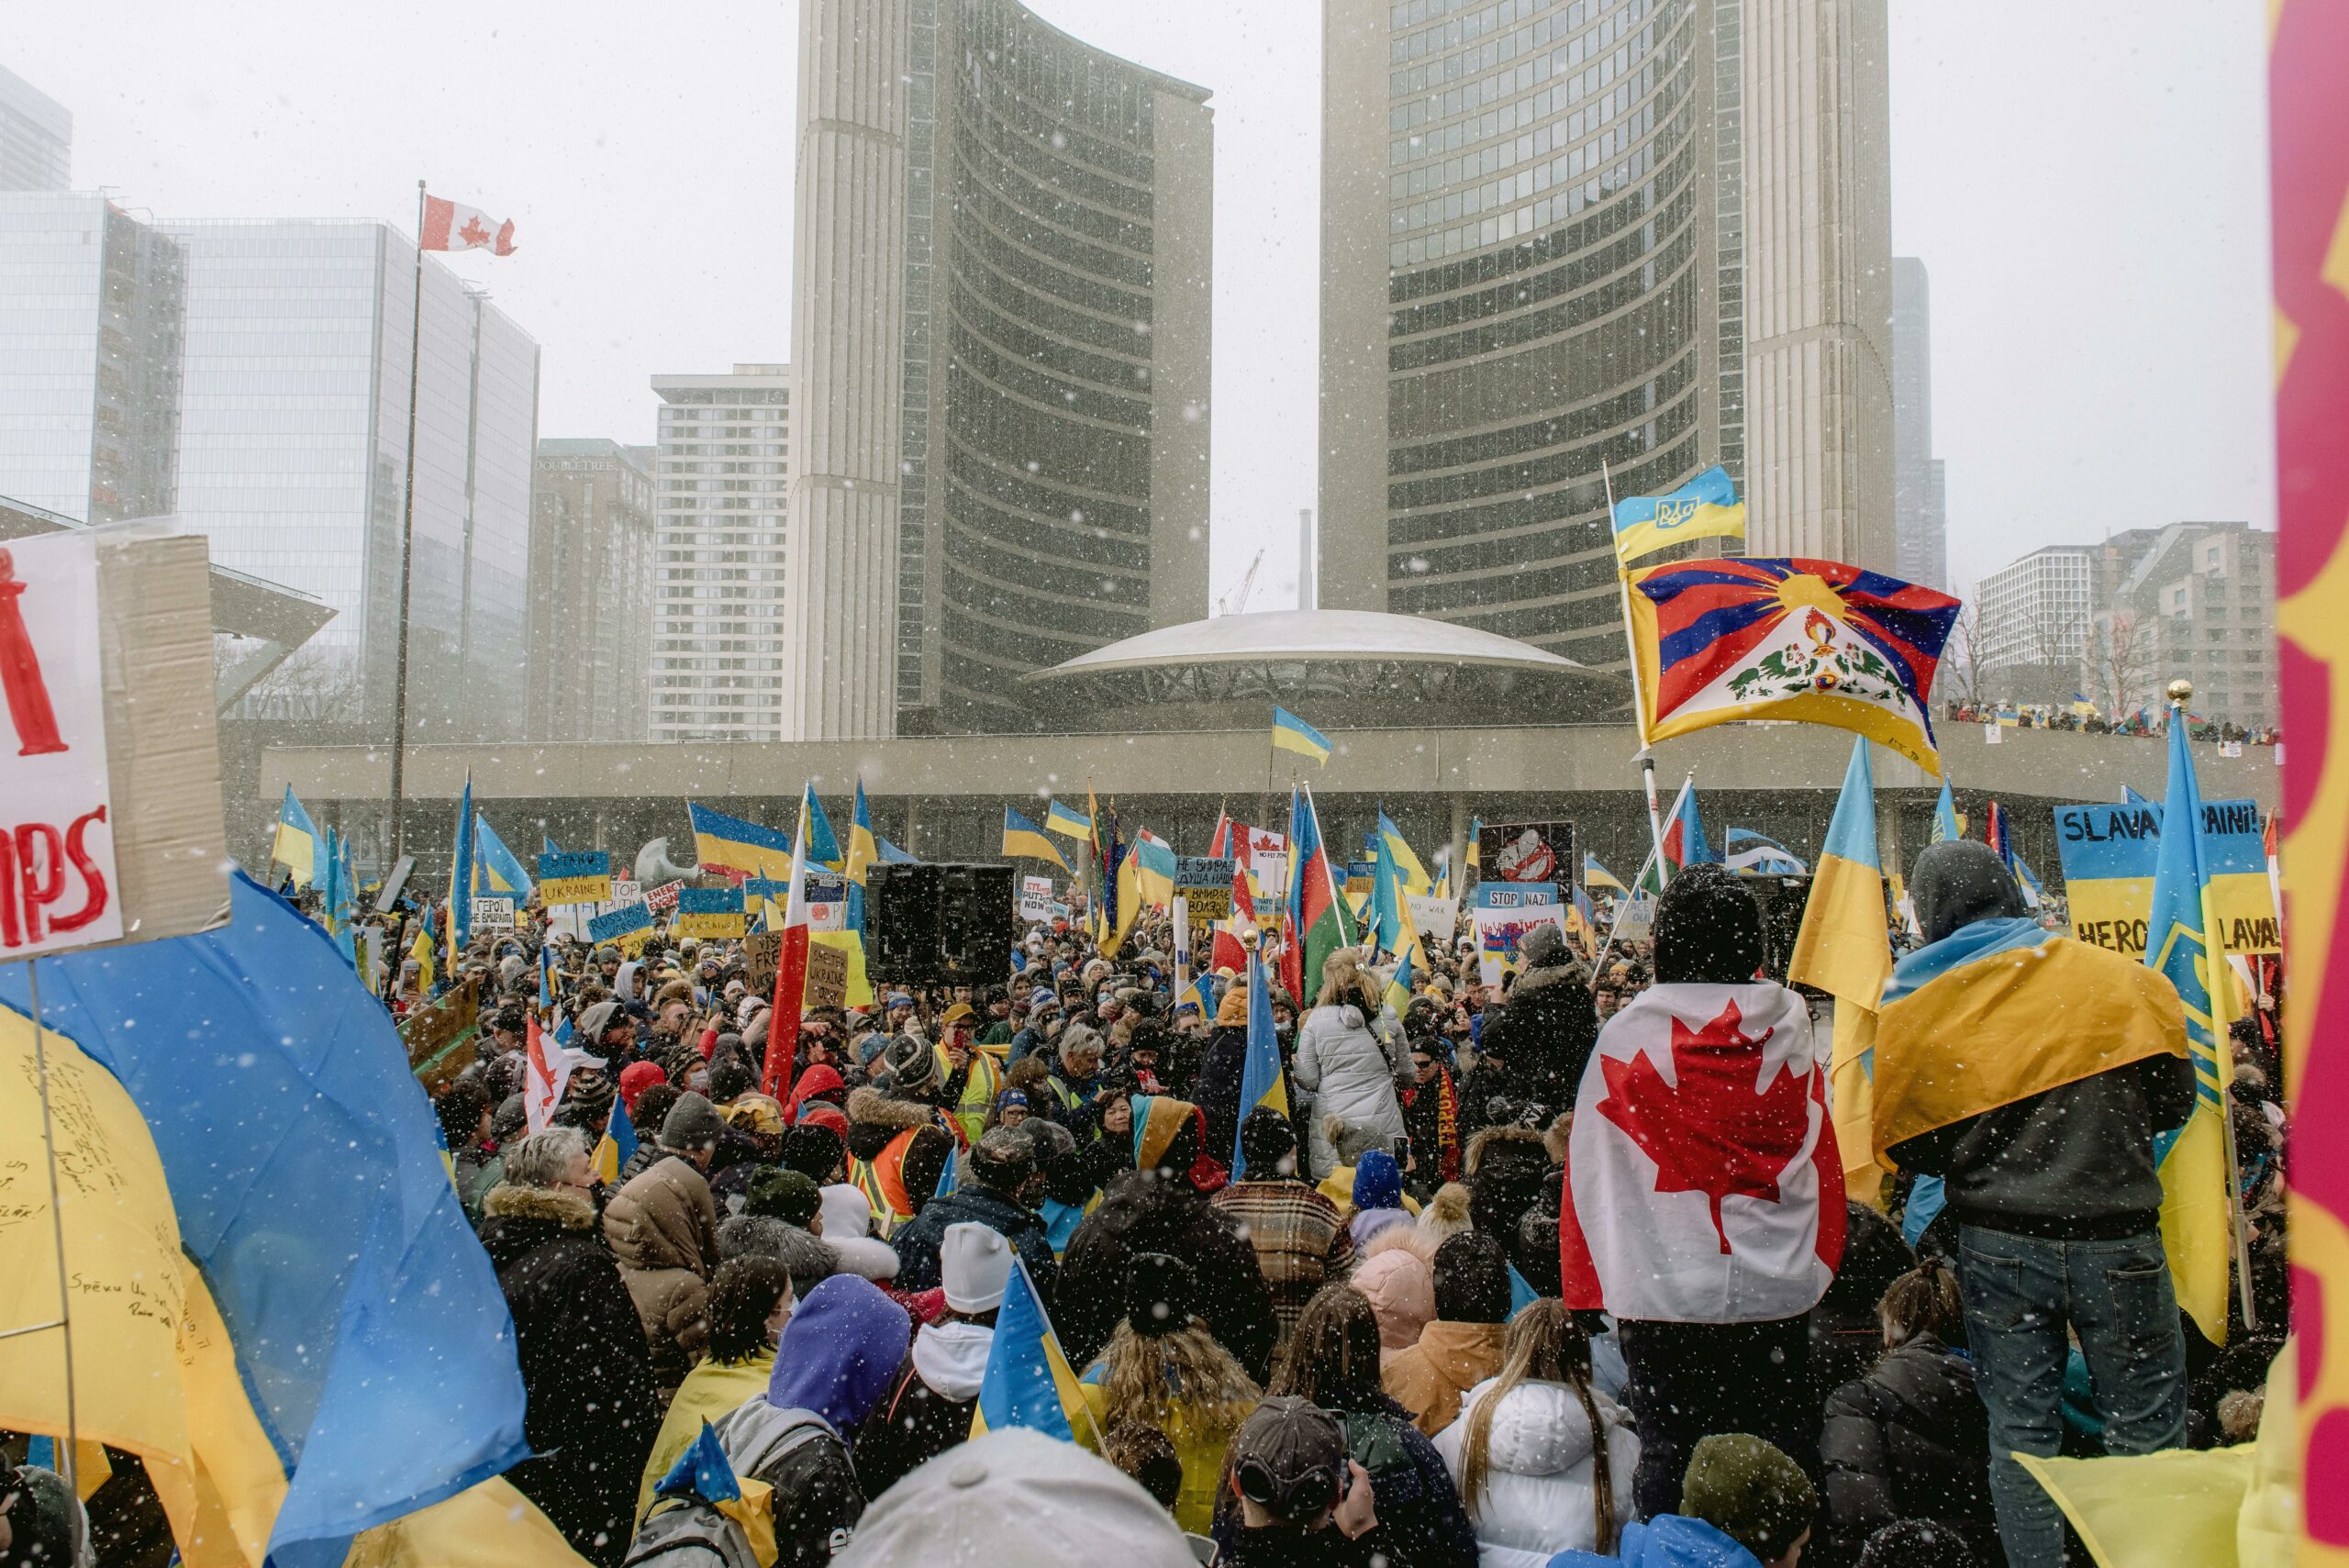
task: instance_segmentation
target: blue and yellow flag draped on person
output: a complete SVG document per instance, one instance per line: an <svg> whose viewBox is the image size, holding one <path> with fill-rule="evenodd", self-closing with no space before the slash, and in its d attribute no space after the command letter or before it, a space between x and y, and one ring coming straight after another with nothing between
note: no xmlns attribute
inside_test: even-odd
<svg viewBox="0 0 2349 1568"><path fill-rule="evenodd" d="M1745 538L1746 511L1725 468L1716 464L1667 495L1650 497L1626 497L1614 503L1612 509L1613 536L1619 561L1626 564L1681 542L1702 538Z"/></svg>
<svg viewBox="0 0 2349 1568"><path fill-rule="evenodd" d="M529 898L534 884L520 862L500 840L480 812L473 815L477 847L473 889L474 894L512 896L518 907Z"/></svg>
<svg viewBox="0 0 2349 1568"><path fill-rule="evenodd" d="M1246 1049L1239 1105L1241 1119L1259 1106L1268 1106L1287 1117L1290 1107L1272 1011L1269 979L1259 953L1251 948L1247 978L1249 1008ZM1231 1157L1232 1179L1238 1181L1245 1174L1246 1162L1242 1148L1236 1137Z"/></svg>
<svg viewBox="0 0 2349 1568"><path fill-rule="evenodd" d="M1872 1090L1867 1057L1875 1043L1878 1007L1894 967L1886 916L1869 741L1857 738L1814 874L1804 917L1788 963L1787 981L1825 991L1836 999L1830 1077L1835 1129L1848 1196L1881 1210L1884 1207L1883 1179L1888 1173L1874 1157L1870 1136Z"/></svg>
<svg viewBox="0 0 2349 1568"><path fill-rule="evenodd" d="M1092 1418L1081 1386L1063 1351L1025 1264L1014 1254L974 1411L970 1436L976 1438L991 1430L1021 1426L1067 1441L1076 1441L1076 1421L1081 1418L1089 1429Z"/></svg>
<svg viewBox="0 0 2349 1568"><path fill-rule="evenodd" d="M1031 821L1014 809L1005 806L1000 853L1005 856L1041 859L1059 866L1064 873L1074 874L1068 862L1047 835Z"/></svg>
<svg viewBox="0 0 2349 1568"><path fill-rule="evenodd" d="M284 865L292 873L295 887L308 886L315 878L315 862L319 832L288 784L284 792L280 816L273 834L272 855L273 865Z"/></svg>
<svg viewBox="0 0 2349 1568"><path fill-rule="evenodd" d="M2211 907L2210 866L2202 843L2202 805L2184 724L2172 723L2169 734L2169 770L2144 963L2169 980L2183 1007L2188 1053L2195 1067L2195 1106L2183 1129L2155 1138L2155 1153L2165 1195L2160 1224L2180 1304L2211 1343L2223 1343L2227 1327L2227 1292L2232 1250L2224 1083L2228 1069L2232 976L2226 970L2222 941L2210 936L2225 929Z"/></svg>
<svg viewBox="0 0 2349 1568"><path fill-rule="evenodd" d="M278 896L239 875L231 880L228 921L213 931L40 960L42 1018L52 1098L80 1108L54 1124L66 1169L108 1173L103 1184L67 1184L56 1218L77 1294L72 1364L79 1433L141 1456L188 1568L325 1568L342 1562L353 1533L448 1499L528 1457L513 1324L488 1260L473 1239L443 1165L436 1124L391 1021L325 936ZM54 1334L0 1338L0 1427L62 1435L67 1358ZM0 1229L0 1322L13 1328L54 1317L59 1265L43 1190L35 1223ZM21 1084L33 1075L27 965L0 967L0 1078ZM37 1097L0 1094L0 1149L40 1147ZM236 1040L234 1071L188 1040Z"/></svg>
<svg viewBox="0 0 2349 1568"><path fill-rule="evenodd" d="M1324 766L1332 750L1331 742L1318 728L1284 708L1275 706L1271 742L1274 748L1288 750L1311 758Z"/></svg>

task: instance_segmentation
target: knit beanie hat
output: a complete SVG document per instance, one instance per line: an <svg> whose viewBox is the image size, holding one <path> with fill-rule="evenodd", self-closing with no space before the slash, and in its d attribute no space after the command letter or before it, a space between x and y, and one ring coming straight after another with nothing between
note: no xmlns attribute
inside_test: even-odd
<svg viewBox="0 0 2349 1568"><path fill-rule="evenodd" d="M1769 1442L1747 1433L1706 1436L1695 1446L1684 1481L1680 1512L1715 1526L1765 1562L1781 1557L1813 1523L1819 1502L1809 1480L1795 1462Z"/></svg>
<svg viewBox="0 0 2349 1568"><path fill-rule="evenodd" d="M1260 1105L1247 1113L1239 1129L1239 1140L1248 1179L1265 1180L1295 1173L1294 1158L1297 1141L1288 1118L1273 1106Z"/></svg>
<svg viewBox="0 0 2349 1568"><path fill-rule="evenodd" d="M1352 1196L1353 1205L1358 1210L1400 1208L1402 1192L1400 1169L1393 1156L1384 1151L1371 1150L1363 1153L1357 1160Z"/></svg>
<svg viewBox="0 0 2349 1568"><path fill-rule="evenodd" d="M1187 1326L1197 1314L1197 1281L1191 1267L1180 1258L1159 1252L1137 1252L1130 1262L1125 1281L1124 1302L1126 1322L1137 1336L1150 1338L1168 1336Z"/></svg>
<svg viewBox="0 0 2349 1568"><path fill-rule="evenodd" d="M1750 983L1765 960L1760 907L1751 891L1721 866L1707 863L1687 868L1675 876L1659 899L1653 933L1656 978L1660 984L1700 983L1737 984Z"/></svg>
<svg viewBox="0 0 2349 1568"><path fill-rule="evenodd" d="M946 1304L951 1310L966 1313L981 1313L996 1309L1002 1303L1012 1264L1012 1252L1007 1239L990 1227L972 1221L946 1226L940 1245L941 1268Z"/></svg>
<svg viewBox="0 0 2349 1568"><path fill-rule="evenodd" d="M888 1078L890 1090L900 1095L922 1095L934 1088L939 1075L937 1051L931 1045L915 1037L900 1035L890 1040L882 1055L882 1069Z"/></svg>
<svg viewBox="0 0 2349 1568"><path fill-rule="evenodd" d="M1470 1229L1449 1239L1437 1249L1433 1264L1436 1317L1445 1321L1498 1325L1507 1320L1511 1296L1506 1255L1497 1240Z"/></svg>
<svg viewBox="0 0 2349 1568"><path fill-rule="evenodd" d="M969 1172L977 1182L1000 1194L1015 1193L1035 1170L1035 1142L1019 1129L997 1127L985 1132L969 1151Z"/></svg>
<svg viewBox="0 0 2349 1568"><path fill-rule="evenodd" d="M640 1061L623 1068L619 1076L619 1094L632 1118L636 1116L638 1102L647 1088L666 1082L665 1073L657 1063Z"/></svg>
<svg viewBox="0 0 2349 1568"><path fill-rule="evenodd" d="M1563 962L1565 955L1565 944L1563 932L1557 925L1545 923L1531 929L1520 944L1520 955L1525 970L1555 966Z"/></svg>
<svg viewBox="0 0 2349 1568"><path fill-rule="evenodd" d="M820 1189L813 1179L799 1171L763 1166L751 1176L745 1195L745 1212L779 1218L805 1229L821 1207Z"/></svg>
<svg viewBox="0 0 2349 1568"><path fill-rule="evenodd" d="M662 1120L660 1137L661 1147L673 1151L688 1151L716 1144L726 1125L710 1100L697 1093L688 1092L680 1095Z"/></svg>

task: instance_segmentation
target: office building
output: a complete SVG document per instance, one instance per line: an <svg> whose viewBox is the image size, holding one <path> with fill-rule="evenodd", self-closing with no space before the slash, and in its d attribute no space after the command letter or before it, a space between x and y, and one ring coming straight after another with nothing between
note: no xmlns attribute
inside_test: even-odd
<svg viewBox="0 0 2349 1568"><path fill-rule="evenodd" d="M2275 725L2279 717L2275 626L2276 584L2275 536L2237 521L2187 521L2115 534L2096 550L2099 595L2086 644L2081 688L2105 713L2122 717L2144 706L2159 710L2169 681L2184 677L2195 683L2191 709L2208 718L2254 730Z"/></svg>
<svg viewBox="0 0 2349 1568"><path fill-rule="evenodd" d="M656 562L653 462L649 450L598 439L543 439L538 442L529 544L527 657L528 739L548 742L642 741L649 738L649 703Z"/></svg>
<svg viewBox="0 0 2349 1568"><path fill-rule="evenodd" d="M66 192L70 187L72 113L5 67L0 66L0 192Z"/></svg>
<svg viewBox="0 0 2349 1568"><path fill-rule="evenodd" d="M214 561L317 596L338 612L297 661L300 689L321 722L362 724L371 735L388 735L394 712L411 364L419 371L407 673L408 733L417 740L518 738L527 723L523 695L539 348L515 322L435 260L423 265L422 355L414 353L416 250L410 239L374 220L206 220L162 226L186 250L188 284L176 514L210 536Z"/></svg>
<svg viewBox="0 0 2349 1568"><path fill-rule="evenodd" d="M2087 645L2095 607L2095 550L2084 546L2047 546L1981 578L1972 597L1978 618L1968 630L1975 642L1965 656L1983 687L1980 696L2027 703L2068 703Z"/></svg>
<svg viewBox="0 0 2349 1568"><path fill-rule="evenodd" d="M1898 256L1892 260L1893 318L1894 506L1894 576L1944 592L1948 590L1944 472L1942 460L1932 456L1929 276L1921 260Z"/></svg>
<svg viewBox="0 0 2349 1568"><path fill-rule="evenodd" d="M657 590L648 618L652 631L651 728L653 740L782 740L786 689L785 509L792 460L788 424L793 383L788 365L743 363L726 374L654 376L651 384L661 398L657 459Z"/></svg>
<svg viewBox="0 0 2349 1568"><path fill-rule="evenodd" d="M1779 6L1716 0L1324 0L1319 601L1324 606L1425 614L1517 638L1592 665L1620 664L1624 655L1606 510L1609 494L1659 494L1719 462L1753 499L1753 550L1789 547L1869 562L1812 480L1796 484L1790 442L1842 483L1842 443L1869 388L1835 371L1843 356L1827 342L1867 295L1831 286L1889 243L1887 205L1845 189L1861 177L1814 145L1822 129L1782 91L1781 72L1831 68L1835 99L1883 105L1882 0L1826 6L1876 45L1826 57L1831 39L1789 34ZM1886 506L1889 499L1888 387L1880 357L1874 386L1880 395Z"/></svg>
<svg viewBox="0 0 2349 1568"><path fill-rule="evenodd" d="M177 242L95 194L0 193L0 493L83 523L167 514L173 508L180 380L186 298L184 256Z"/></svg>
<svg viewBox="0 0 2349 1568"><path fill-rule="evenodd" d="M1095 49L1048 26L1012 0L806 0L802 6L793 347L795 364L784 735L810 740L1027 726L1025 675L1125 637L1204 614L1207 600L1208 442L1212 142L1207 92Z"/></svg>

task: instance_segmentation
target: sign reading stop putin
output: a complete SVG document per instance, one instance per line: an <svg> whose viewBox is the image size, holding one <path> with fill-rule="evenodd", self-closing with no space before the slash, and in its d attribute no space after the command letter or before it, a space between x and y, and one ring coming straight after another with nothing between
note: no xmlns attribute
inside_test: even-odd
<svg viewBox="0 0 2349 1568"><path fill-rule="evenodd" d="M0 959L17 958L119 940L125 935L111 816L104 684L100 658L100 606L96 546L86 533L63 533L0 545L0 689L8 727L0 738Z"/></svg>

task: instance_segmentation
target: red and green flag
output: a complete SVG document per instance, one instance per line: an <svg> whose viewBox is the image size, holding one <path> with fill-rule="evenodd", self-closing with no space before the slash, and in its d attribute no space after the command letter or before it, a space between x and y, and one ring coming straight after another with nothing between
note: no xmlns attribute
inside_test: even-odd
<svg viewBox="0 0 2349 1568"><path fill-rule="evenodd" d="M1293 788L1290 830L1290 878L1283 920L1282 977L1300 1011L1311 1006L1319 990L1323 967L1330 953L1359 941L1334 879L1309 791L1299 784Z"/></svg>

